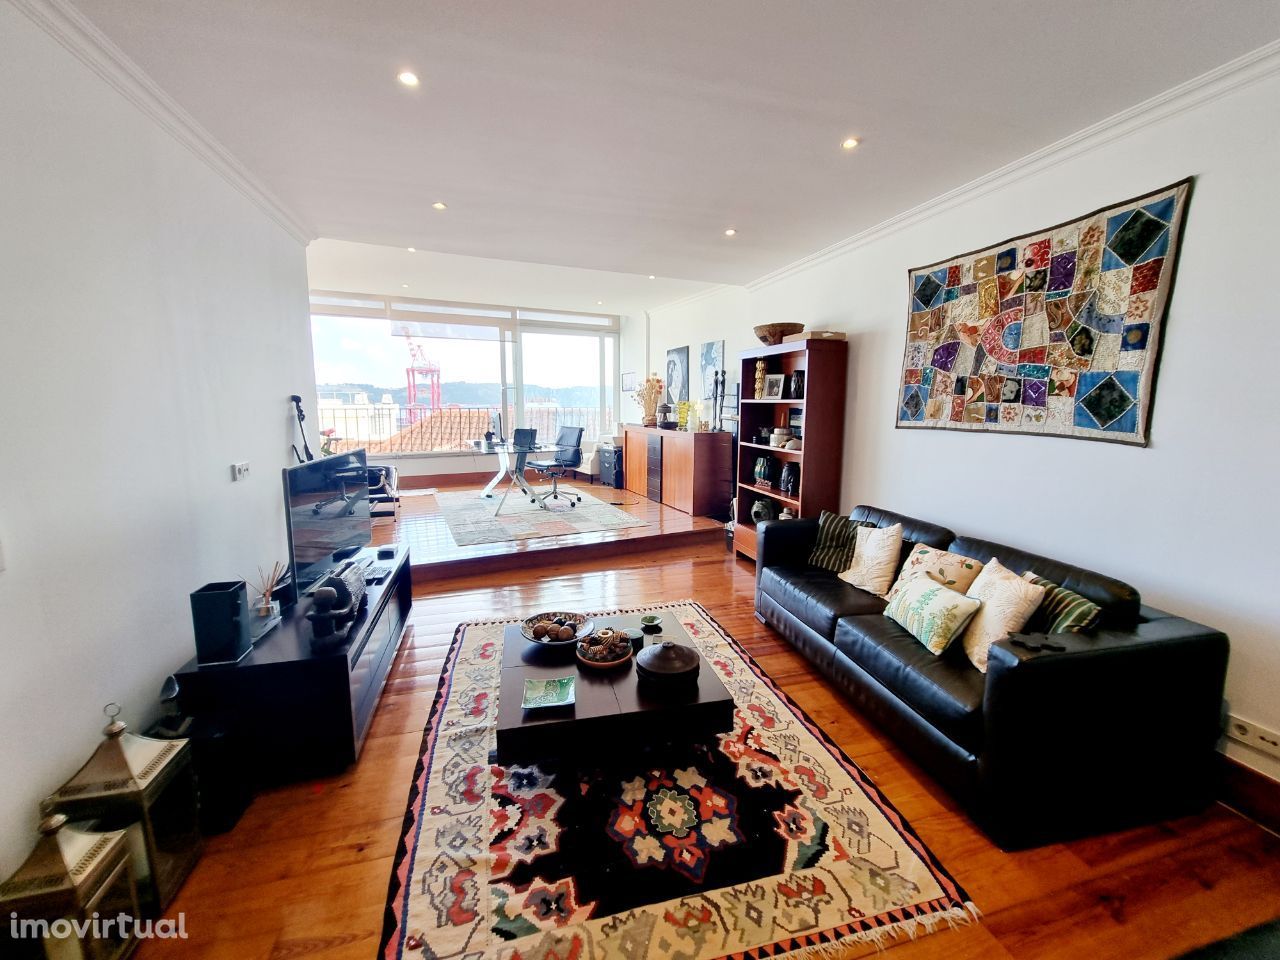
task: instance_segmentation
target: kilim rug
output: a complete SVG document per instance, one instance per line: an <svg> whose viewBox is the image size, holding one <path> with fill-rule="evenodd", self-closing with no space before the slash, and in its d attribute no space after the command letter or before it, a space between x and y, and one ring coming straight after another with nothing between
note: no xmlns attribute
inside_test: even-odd
<svg viewBox="0 0 1280 960"><path fill-rule="evenodd" d="M493 516L504 489L500 486L494 499L484 499L472 491L436 493L440 515L444 519L457 546L622 529L645 526L645 521L577 489L572 491L582 495L582 502L573 507L564 499L549 501L550 510L543 510L515 491L508 496L499 515ZM561 491L571 489L562 484Z"/></svg>
<svg viewBox="0 0 1280 960"><path fill-rule="evenodd" d="M428 720L391 878L380 957L493 960L630 960L791 957L839 958L860 943L967 922L977 913L965 894L885 797L698 604L687 601L652 608L677 619L737 702L735 727L712 743L693 743L634 764L614 756L612 769L565 774L530 766L492 766L504 622L463 623L456 631ZM638 745L620 744L619 756L636 755Z"/></svg>

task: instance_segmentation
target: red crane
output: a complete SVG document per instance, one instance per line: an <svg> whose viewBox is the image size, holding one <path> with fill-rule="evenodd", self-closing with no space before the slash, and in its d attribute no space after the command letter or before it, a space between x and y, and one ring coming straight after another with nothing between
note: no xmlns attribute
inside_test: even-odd
<svg viewBox="0 0 1280 960"><path fill-rule="evenodd" d="M412 338L406 338L411 361L410 366L406 367L407 409L409 423L416 423L424 414L441 408L441 386L439 365L428 359L424 347Z"/></svg>

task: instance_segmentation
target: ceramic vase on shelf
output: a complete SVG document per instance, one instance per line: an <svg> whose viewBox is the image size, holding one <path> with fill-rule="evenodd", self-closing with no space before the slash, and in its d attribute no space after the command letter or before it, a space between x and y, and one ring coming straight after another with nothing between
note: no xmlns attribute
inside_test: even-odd
<svg viewBox="0 0 1280 960"><path fill-rule="evenodd" d="M783 465L778 477L778 487L781 492L788 496L794 497L798 495L800 474L800 465L795 462L789 462Z"/></svg>
<svg viewBox="0 0 1280 960"><path fill-rule="evenodd" d="M767 455L763 455L756 458L753 473L754 482L761 485L772 485L774 470L774 457Z"/></svg>
<svg viewBox="0 0 1280 960"><path fill-rule="evenodd" d="M805 370L797 370L792 373L788 383L787 395L789 399L803 399L805 390Z"/></svg>
<svg viewBox="0 0 1280 960"><path fill-rule="evenodd" d="M750 513L751 518L754 523L758 523L775 519L775 509L772 501L765 498L759 498L753 503Z"/></svg>

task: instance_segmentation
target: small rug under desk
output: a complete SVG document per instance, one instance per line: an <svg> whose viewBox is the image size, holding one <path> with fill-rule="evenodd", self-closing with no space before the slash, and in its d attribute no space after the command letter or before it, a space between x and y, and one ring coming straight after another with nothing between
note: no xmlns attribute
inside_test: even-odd
<svg viewBox="0 0 1280 960"><path fill-rule="evenodd" d="M547 502L550 509L544 510L513 489L499 513L494 516L504 488L500 486L492 499L480 497L476 491L443 492L435 494L438 508L456 544L460 546L615 530L647 526L646 521L600 500L576 487L561 483L562 498ZM569 493L582 496L582 501L573 507L565 497ZM542 488L534 488L537 493L544 492Z"/></svg>
<svg viewBox="0 0 1280 960"><path fill-rule="evenodd" d="M972 921L977 913L966 894L876 786L766 674L699 604L684 601L613 614L655 612L676 621L737 704L734 727L716 739L679 745L642 759L625 745L598 770L582 765L500 766L489 759L495 747L505 621L463 623L455 632L423 737L391 876L379 960L709 960L713 958L839 960L902 935L913 937Z"/></svg>

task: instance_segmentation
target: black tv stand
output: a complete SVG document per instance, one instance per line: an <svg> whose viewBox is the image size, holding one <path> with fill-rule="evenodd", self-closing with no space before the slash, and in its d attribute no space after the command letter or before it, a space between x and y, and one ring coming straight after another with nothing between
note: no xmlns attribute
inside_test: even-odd
<svg viewBox="0 0 1280 960"><path fill-rule="evenodd" d="M343 642L331 650L311 652L311 626L305 616L314 601L304 596L275 629L266 635L242 661L232 665L200 666L193 658L177 674L181 712L211 722L224 730L255 784L270 785L339 773L358 758L376 706L402 636L413 599L408 546L397 546L394 558L377 561L391 572L381 583L366 586L368 602ZM377 548L366 548L352 555L357 559L377 559Z"/></svg>

